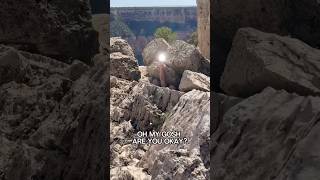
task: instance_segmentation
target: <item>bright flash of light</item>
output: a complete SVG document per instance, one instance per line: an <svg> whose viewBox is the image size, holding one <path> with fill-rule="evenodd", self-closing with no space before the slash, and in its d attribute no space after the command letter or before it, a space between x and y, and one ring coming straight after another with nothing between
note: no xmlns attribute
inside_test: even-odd
<svg viewBox="0 0 320 180"><path fill-rule="evenodd" d="M166 57L164 53L160 53L162 54L159 54L158 59L160 62L165 62L166 61Z"/></svg>

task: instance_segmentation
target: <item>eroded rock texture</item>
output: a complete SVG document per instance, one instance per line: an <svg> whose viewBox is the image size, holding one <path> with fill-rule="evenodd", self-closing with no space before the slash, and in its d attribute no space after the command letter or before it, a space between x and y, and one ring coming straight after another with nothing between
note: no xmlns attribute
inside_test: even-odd
<svg viewBox="0 0 320 180"><path fill-rule="evenodd" d="M0 156L0 178L5 180L36 179L104 179L106 171L105 167L106 155L106 90L108 82L106 63L101 63L89 68L80 62L70 65L43 56L21 51L5 46L0 46L0 72L8 76L0 76ZM82 75L70 73L70 69L79 69Z"/></svg>
<svg viewBox="0 0 320 180"><path fill-rule="evenodd" d="M160 131L166 132L171 131L180 131L183 137L189 138L187 144L173 145L152 145L142 160L139 164L142 167L147 168L149 173L152 175L152 179L175 179L179 180L188 179L197 179L202 180L209 179L210 156L209 155L210 112L210 111L210 97L209 93L194 90L183 95L175 107L171 110Z"/></svg>
<svg viewBox="0 0 320 180"><path fill-rule="evenodd" d="M42 0L37 1L29 0L18 2L10 0L4 0L1 2L0 13L0 43L16 47L16 48L56 58L64 62L72 62L67 59L78 59L87 63L91 63L91 59L98 51L99 45L96 31L91 26L90 4L85 0L71 0L67 1L61 0L54 0L50 1Z"/></svg>
<svg viewBox="0 0 320 180"><path fill-rule="evenodd" d="M301 40L313 47L320 47L320 4L318 0L294 0L290 1L284 0L258 1L260 0L214 0L211 7L213 28L211 30L211 34L213 37L213 50L212 55L215 59L215 63L212 67L215 73L213 81L219 83L230 48L234 37L239 28L250 27L255 28L268 33L275 33L279 35L291 36ZM220 90L218 85L216 90Z"/></svg>
<svg viewBox="0 0 320 180"><path fill-rule="evenodd" d="M129 80L138 80L141 78L141 74L139 70L138 63L134 55L133 49L130 46L127 41L124 40L120 38L114 37L110 39L110 52L111 50L110 59L110 75Z"/></svg>
<svg viewBox="0 0 320 180"><path fill-rule="evenodd" d="M225 69L221 81L221 88L229 95L247 97L261 91L268 86L278 89L283 89L289 92L294 92L303 95L320 95L320 50L311 47L297 39L286 37L282 37L275 34L264 33L260 31L250 28L244 28L239 30L234 40L232 49L229 54Z"/></svg>
<svg viewBox="0 0 320 180"><path fill-rule="evenodd" d="M210 178L221 180L254 180L259 179L263 180L272 179L280 180L287 179L303 180L308 179L316 180L319 176L319 150L318 143L319 132L320 98L316 97L308 96L303 97L295 94L291 94L283 90L278 91L271 88L267 88L262 92L250 97L232 106L224 115L221 123L219 123L211 138L211 163L212 173Z"/></svg>

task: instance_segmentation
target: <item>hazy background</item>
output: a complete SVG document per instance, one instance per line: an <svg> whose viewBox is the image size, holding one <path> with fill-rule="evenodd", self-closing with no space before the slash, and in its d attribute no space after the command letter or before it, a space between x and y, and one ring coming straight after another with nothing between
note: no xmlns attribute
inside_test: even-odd
<svg viewBox="0 0 320 180"><path fill-rule="evenodd" d="M164 7L169 7L190 6L196 6L196 1L194 0L111 0L111 7L155 7L159 6Z"/></svg>

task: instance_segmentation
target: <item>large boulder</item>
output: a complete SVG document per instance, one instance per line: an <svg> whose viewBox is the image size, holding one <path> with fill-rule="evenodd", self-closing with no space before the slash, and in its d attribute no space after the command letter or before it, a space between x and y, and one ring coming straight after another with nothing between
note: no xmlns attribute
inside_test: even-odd
<svg viewBox="0 0 320 180"><path fill-rule="evenodd" d="M135 58L131 56L125 55L119 52L115 52L110 54L110 75L129 80L139 80L141 76L137 62Z"/></svg>
<svg viewBox="0 0 320 180"><path fill-rule="evenodd" d="M87 63L91 63L91 59L98 51L98 33L92 28L91 21L90 6L87 0L74 0L66 1L62 0L42 1L27 0L22 2L14 2L11 0L2 0L0 8L0 43L12 46L24 50L56 58L62 61L66 62L70 59L78 59Z"/></svg>
<svg viewBox="0 0 320 180"><path fill-rule="evenodd" d="M153 179L183 179L187 180L196 179L204 180L209 179L210 163L209 164L210 155L209 157L210 116L210 93L194 90L185 94L184 94L176 105L169 113L161 129L162 132L178 131L181 132L181 138L187 138L187 143L175 144L167 145L163 144L151 146L143 158L139 163L139 166L146 168Z"/></svg>
<svg viewBox="0 0 320 180"><path fill-rule="evenodd" d="M298 40L287 37L283 37L273 34L266 33L250 28L244 28L239 30L234 40L232 49L229 55L223 75L221 79L221 86L225 92L229 95L247 97L261 91L268 86L278 89L284 89L290 92L295 92L302 95L320 95L320 50L315 49Z"/></svg>
<svg viewBox="0 0 320 180"><path fill-rule="evenodd" d="M180 40L176 40L168 50L168 61L166 64L174 69L177 73L182 74L185 70L189 70L197 72L199 71L201 63L200 63L203 57L198 49L193 45L192 45Z"/></svg>
<svg viewBox="0 0 320 180"><path fill-rule="evenodd" d="M126 40L122 39L119 37L113 37L111 38L110 39L110 51L111 53L118 52L119 52L130 57L134 57L134 52L133 50Z"/></svg>
<svg viewBox="0 0 320 180"><path fill-rule="evenodd" d="M155 39L148 43L145 48L144 47L142 54L145 67L146 66L150 65L154 62L159 60L158 59L159 54L164 53L165 53L169 50L167 49L171 46L162 38L157 38L159 39Z"/></svg>
<svg viewBox="0 0 320 180"><path fill-rule="evenodd" d="M106 171L105 167L107 142L106 133L106 100L107 96L106 91L108 83L107 73L108 71L106 64L102 64L89 68L79 77L73 79L68 76L70 65L58 61L50 58L39 55L15 50L5 46L0 46L0 54L6 54L10 56L1 56L0 60L0 64L8 62L17 63L16 72L16 76L20 76L25 69L20 67L28 67L27 78L22 79L13 77L8 79L0 84L0 129L1 133L0 138L0 178L6 180L35 179L46 179L50 180L59 179L104 179ZM20 64L23 60L23 66Z"/></svg>
<svg viewBox="0 0 320 180"><path fill-rule="evenodd" d="M271 0L267 2L262 2L258 0L224 0L222 1L216 0L211 2L212 21L213 25L211 31L213 50L212 55L215 60L214 66L212 68L215 72L213 77L215 83L219 84L220 78L223 71L229 50L231 49L232 41L239 28L250 27L255 28L268 33L275 33L281 35L288 35L301 40L314 47L320 47L320 15L319 0ZM221 90L216 85L215 90Z"/></svg>
<svg viewBox="0 0 320 180"><path fill-rule="evenodd" d="M316 180L319 176L320 159L319 142L320 125L318 122L320 114L320 97L305 97L295 94L291 94L283 90L279 91L267 87L264 91L240 102L234 105L224 114L223 119L211 137L211 161L211 168L215 170L211 172L210 179L231 180L267 180L272 179L281 180L285 179L306 180Z"/></svg>
<svg viewBox="0 0 320 180"><path fill-rule="evenodd" d="M185 92L190 91L194 89L205 91L210 91L210 78L203 74L194 72L187 70L185 70L182 76L179 87L179 90Z"/></svg>

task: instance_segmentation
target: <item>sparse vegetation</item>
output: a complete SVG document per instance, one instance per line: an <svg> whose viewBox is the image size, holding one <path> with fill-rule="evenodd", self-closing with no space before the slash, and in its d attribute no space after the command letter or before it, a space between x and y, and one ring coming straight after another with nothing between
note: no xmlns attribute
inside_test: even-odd
<svg viewBox="0 0 320 180"><path fill-rule="evenodd" d="M177 37L177 34L174 32L168 27L161 27L157 29L156 30L154 34L155 38L164 38L167 42L171 43L175 41Z"/></svg>

